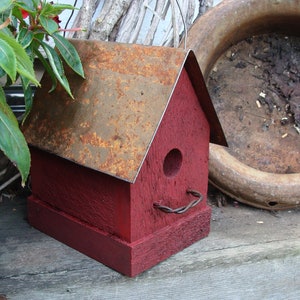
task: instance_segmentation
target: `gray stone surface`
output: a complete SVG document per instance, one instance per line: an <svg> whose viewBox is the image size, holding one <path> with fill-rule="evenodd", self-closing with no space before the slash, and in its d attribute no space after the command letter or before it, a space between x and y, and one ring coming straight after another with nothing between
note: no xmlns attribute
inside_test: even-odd
<svg viewBox="0 0 300 300"><path fill-rule="evenodd" d="M116 272L30 227L26 220L26 202L24 197L9 199L4 197L0 205L0 294L10 299L159 299L300 299L300 237L299 210L284 211L273 213L253 208L229 201L227 206L220 208L211 203L213 211L211 225L211 231L208 237L196 243L135 278L128 278Z"/></svg>

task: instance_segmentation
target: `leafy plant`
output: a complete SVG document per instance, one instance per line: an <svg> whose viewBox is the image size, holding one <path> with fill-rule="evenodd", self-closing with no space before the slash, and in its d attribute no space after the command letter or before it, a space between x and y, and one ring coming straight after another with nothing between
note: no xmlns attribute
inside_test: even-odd
<svg viewBox="0 0 300 300"><path fill-rule="evenodd" d="M59 82L72 98L73 96L69 84L64 72L63 61L67 63L75 72L84 78L84 74L81 62L78 53L72 44L60 34L61 30L59 16L64 10L71 10L76 9L72 6L67 4L61 4L50 2L43 0L0 0L0 79L3 83L0 87L0 150L13 162L20 172L23 186L28 176L30 168L30 154L28 146L24 137L19 127L19 123L7 102L3 87L14 84L18 78L23 86L25 105L25 112L23 122L30 112L32 105L32 85L38 86L40 85L34 72L33 63L35 59L39 59L44 66L45 71L49 73L52 81L52 87L49 92L53 91ZM50 39L53 43L48 43Z"/></svg>

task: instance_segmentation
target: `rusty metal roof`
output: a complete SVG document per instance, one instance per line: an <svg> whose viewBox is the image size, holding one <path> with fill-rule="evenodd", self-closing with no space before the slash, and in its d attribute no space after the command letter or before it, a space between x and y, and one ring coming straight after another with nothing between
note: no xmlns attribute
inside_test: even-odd
<svg viewBox="0 0 300 300"><path fill-rule="evenodd" d="M211 125L211 141L222 144L226 143L224 135L207 92L199 67L193 52L180 49L112 43L96 41L86 41L74 40L73 43L77 48L83 64L86 76L85 81L69 70L66 71L75 100L71 99L61 87L50 93L51 84L48 74L44 76L41 83L43 87L36 92L32 112L22 129L29 144L85 166L130 182L134 182L164 114L182 68L186 67L199 98L200 103Z"/></svg>

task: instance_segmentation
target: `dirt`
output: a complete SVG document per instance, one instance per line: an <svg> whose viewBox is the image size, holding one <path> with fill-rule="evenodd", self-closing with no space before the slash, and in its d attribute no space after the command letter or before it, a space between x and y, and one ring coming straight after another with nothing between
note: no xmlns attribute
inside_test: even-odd
<svg viewBox="0 0 300 300"><path fill-rule="evenodd" d="M208 89L224 130L229 146L228 151L239 160L252 167L266 172L277 173L296 173L300 172L300 70L300 38L273 34L267 34L249 38L240 42L229 49L218 59L210 74L208 82Z"/></svg>

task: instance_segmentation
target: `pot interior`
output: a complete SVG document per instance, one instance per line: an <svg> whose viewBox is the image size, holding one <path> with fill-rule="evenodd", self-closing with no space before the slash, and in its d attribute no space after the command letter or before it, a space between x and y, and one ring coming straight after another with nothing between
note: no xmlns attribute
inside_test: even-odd
<svg viewBox="0 0 300 300"><path fill-rule="evenodd" d="M295 15L289 17L271 16L247 22L234 33L232 32L223 38L223 42L217 47L213 59L215 63L211 65L207 73L207 86L229 145L228 152L247 165L265 172L284 174L289 173L300 173L300 40L298 27L299 17Z"/></svg>

